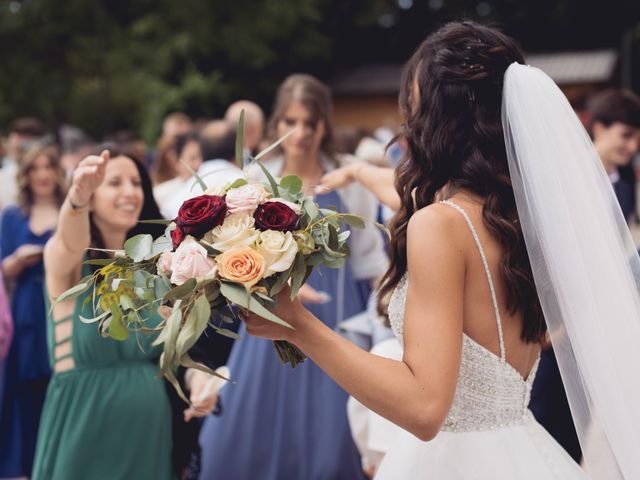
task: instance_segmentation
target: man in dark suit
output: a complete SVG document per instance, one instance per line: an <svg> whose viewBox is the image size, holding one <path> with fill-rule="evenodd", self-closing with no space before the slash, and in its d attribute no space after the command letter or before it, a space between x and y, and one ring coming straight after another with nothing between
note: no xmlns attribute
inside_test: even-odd
<svg viewBox="0 0 640 480"><path fill-rule="evenodd" d="M627 221L634 218L636 198L635 191L636 181L631 160L640 147L640 97L629 91L619 90L607 90L592 98L587 105L589 121L587 126L597 152L610 179L622 211ZM539 367L532 390L530 407L536 418L578 463L582 456L565 391L553 350L549 346L542 351Z"/></svg>

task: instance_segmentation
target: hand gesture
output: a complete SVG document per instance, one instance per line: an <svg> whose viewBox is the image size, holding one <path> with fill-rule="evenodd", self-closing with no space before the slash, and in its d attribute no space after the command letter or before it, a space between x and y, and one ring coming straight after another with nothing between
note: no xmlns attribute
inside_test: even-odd
<svg viewBox="0 0 640 480"><path fill-rule="evenodd" d="M335 190L346 186L357 180L356 179L357 171L364 166L364 162L356 162L336 169L326 174L321 178L318 190L323 193Z"/></svg>
<svg viewBox="0 0 640 480"><path fill-rule="evenodd" d="M91 155L83 159L78 165L73 175L72 184L68 194L70 201L75 205L81 207L88 204L94 192L104 180L105 174L106 164L110 157L109 150L103 150L100 156Z"/></svg>
<svg viewBox="0 0 640 480"><path fill-rule="evenodd" d="M193 417L203 417L208 415L212 412L216 405L218 400L218 391L208 387L208 384L213 376L199 370L194 369L191 374L189 385L191 406L184 411L184 418L185 422L189 422Z"/></svg>

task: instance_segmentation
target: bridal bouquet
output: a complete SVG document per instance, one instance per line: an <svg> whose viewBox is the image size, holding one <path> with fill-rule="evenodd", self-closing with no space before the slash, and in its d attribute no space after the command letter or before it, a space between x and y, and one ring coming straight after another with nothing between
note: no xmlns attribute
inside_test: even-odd
<svg viewBox="0 0 640 480"><path fill-rule="evenodd" d="M154 239L149 235L138 235L127 240L122 251L115 251L113 258L88 260L88 264L98 266L95 272L56 299L59 303L93 288L92 302L94 317L81 319L87 323L97 323L103 336L124 340L132 333L159 333L153 345L164 345L160 360L160 370L181 394L175 375L178 365L203 369L212 375L216 373L193 361L187 353L209 325L220 334L236 338L236 333L224 327L236 317L236 306L251 311L273 322L291 327L267 308L275 304L275 297L288 284L293 299L314 268L319 265L341 268L349 254L348 238L351 232L343 224L358 228L366 226L360 216L319 208L314 199L303 194L301 178L289 175L277 182L258 161L254 160L264 172L268 182L254 183L242 178L231 184L210 191L198 177L204 194L184 202L175 221L160 221L167 224L164 235ZM281 362L295 366L305 359L304 353L285 341L275 341L275 346ZM147 322L156 309L162 317L160 324Z"/></svg>

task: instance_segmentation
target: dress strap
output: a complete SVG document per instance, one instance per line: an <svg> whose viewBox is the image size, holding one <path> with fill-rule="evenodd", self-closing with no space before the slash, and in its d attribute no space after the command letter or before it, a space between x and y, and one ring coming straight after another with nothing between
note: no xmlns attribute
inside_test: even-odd
<svg viewBox="0 0 640 480"><path fill-rule="evenodd" d="M450 200L444 200L439 203L449 205L461 213L465 219L470 229L479 251L488 281L496 319L499 338L500 356L501 360L506 361L506 354L502 327L502 323L495 290L494 284L485 253L476 230L468 215L464 209L452 201Z"/></svg>

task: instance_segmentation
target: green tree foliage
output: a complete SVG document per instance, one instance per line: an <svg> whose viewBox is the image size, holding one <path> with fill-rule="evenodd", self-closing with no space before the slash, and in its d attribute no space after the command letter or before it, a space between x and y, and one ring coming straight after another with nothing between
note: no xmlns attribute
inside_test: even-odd
<svg viewBox="0 0 640 480"><path fill-rule="evenodd" d="M52 128L65 122L78 125L97 139L118 129L133 129L152 142L157 136L163 116L172 111L182 110L195 117L220 117L228 103L238 98L249 98L269 109L276 86L288 74L302 70L328 80L336 71L365 63L403 63L420 41L441 24L452 19L473 18L501 25L530 51L620 47L623 31L633 35L636 86L640 77L640 3L636 0L541 0L537 3L524 0L67 0L0 0L0 129L17 116L32 115L43 118Z"/></svg>

